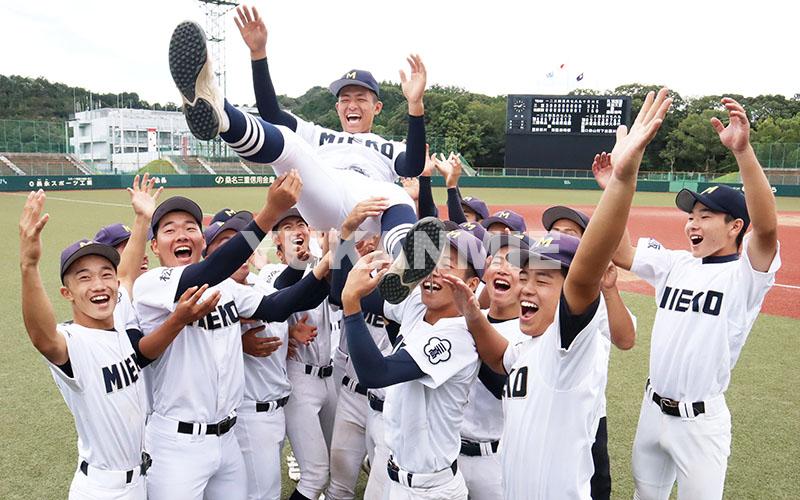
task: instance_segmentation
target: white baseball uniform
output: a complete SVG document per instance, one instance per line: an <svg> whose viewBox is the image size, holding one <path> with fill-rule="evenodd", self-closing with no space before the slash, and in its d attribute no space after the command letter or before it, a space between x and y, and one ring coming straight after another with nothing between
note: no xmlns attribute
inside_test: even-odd
<svg viewBox="0 0 800 500"><path fill-rule="evenodd" d="M145 394L140 382L140 369L133 349L126 333L116 330L103 330L87 328L71 323L64 323L57 326L58 333L66 339L69 358L68 369L48 363L56 383L68 407L73 415L78 436L78 466L70 487L69 498L77 500L103 498L145 500L146 494L144 478L139 476L144 440L145 411L146 405Z"/></svg>
<svg viewBox="0 0 800 500"><path fill-rule="evenodd" d="M460 450L460 430L470 388L479 370L479 361L474 342L468 331L463 317L439 319L433 326L424 320L426 309L418 286L406 300L397 305L385 304L384 309L386 318L401 324L399 340L394 352L404 349L426 375L420 379L394 385L387 388L384 415L386 441L394 462L398 481L390 480L384 497L390 500L418 498L455 500L468 498L463 477L455 464Z"/></svg>
<svg viewBox="0 0 800 500"><path fill-rule="evenodd" d="M502 499L502 468L497 450L503 429L503 413L502 400L494 396L480 380L476 379L470 389L467 405L464 412L464 419L461 429L461 439L472 445L477 445L480 450L480 455L468 456L462 452L458 457L459 467L464 477L471 500L479 500ZM518 318L505 321L495 321L490 318L493 327L512 344L520 343L527 338L520 330Z"/></svg>
<svg viewBox="0 0 800 500"><path fill-rule="evenodd" d="M767 293L775 281L775 274L781 265L779 247L767 272L754 271L747 254L750 235L745 235L741 256L694 258L689 252L668 250L652 239L641 239L638 244L631 270L655 287L656 314L652 334L649 375L634 444L632 466L638 499L666 499L677 479L679 498L722 498L731 438L731 420L724 396L730 381L730 376ZM664 414L654 400L654 396L669 399L680 413L680 417ZM698 414L693 403L703 402L704 411Z"/></svg>
<svg viewBox="0 0 800 500"><path fill-rule="evenodd" d="M359 383L347 346L346 335L341 335L338 351L344 361L343 376L337 379L340 388L331 447L331 478L326 497L335 500L353 499L360 469L366 455L369 459L373 465L375 445L367 431L367 416L370 409L366 394L367 389ZM389 354L392 350L385 328L385 318L366 312L365 321L373 340L383 354Z"/></svg>
<svg viewBox="0 0 800 500"><path fill-rule="evenodd" d="M126 332L131 329L141 330L132 301L125 287L120 286L118 290L118 299L114 311L114 323L117 331ZM148 415L152 411L151 370L148 366L141 367L140 378L141 389L146 395L146 412Z"/></svg>
<svg viewBox="0 0 800 500"><path fill-rule="evenodd" d="M503 362L509 375L504 396L505 425L501 443L504 497L509 500L525 499L590 499L590 482L594 469L591 451L600 418L601 401L605 386L607 368L597 359L605 356L600 331L605 313L605 303L601 297L594 313L567 348L562 348L561 319L566 304L560 303L554 321L541 336L529 339L507 348Z"/></svg>
<svg viewBox="0 0 800 500"><path fill-rule="evenodd" d="M288 342L288 326L286 322L265 324L257 320L256 322L241 323L242 334L253 328L264 325L265 330L255 335L259 337L279 337L283 343L276 351L266 357L255 357L244 353L244 382L243 399L237 410L237 423L234 431L242 452L247 473L248 493L247 500L279 500L281 493L281 459L286 427L283 408L291 392L291 387L286 370L286 361ZM255 275L251 274L247 277L247 282L266 295L274 291Z"/></svg>
<svg viewBox="0 0 800 500"><path fill-rule="evenodd" d="M254 314L264 295L259 291L227 279L206 291L204 298L218 289L221 295L216 309L203 318L185 327L158 359L151 363L153 387L153 412L148 421L146 433L146 446L153 456L153 465L148 475L148 493L151 499L242 499L246 497L247 479L241 451L230 424L242 399L244 381L240 318ZM184 267L156 268L141 275L134 284L134 305L145 336L161 325L176 306L175 295ZM209 433L216 428L220 435Z"/></svg>

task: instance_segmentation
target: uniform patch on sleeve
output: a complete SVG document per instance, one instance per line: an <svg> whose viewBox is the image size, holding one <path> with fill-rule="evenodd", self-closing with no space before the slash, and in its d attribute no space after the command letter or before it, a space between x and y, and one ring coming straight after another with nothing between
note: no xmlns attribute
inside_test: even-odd
<svg viewBox="0 0 800 500"><path fill-rule="evenodd" d="M435 364L448 361L451 357L451 351L452 345L450 341L446 339L441 339L437 337L431 337L423 349L431 364Z"/></svg>
<svg viewBox="0 0 800 500"><path fill-rule="evenodd" d="M656 240L652 238L651 237L648 241L647 248L657 250L659 250L663 248L661 244Z"/></svg>

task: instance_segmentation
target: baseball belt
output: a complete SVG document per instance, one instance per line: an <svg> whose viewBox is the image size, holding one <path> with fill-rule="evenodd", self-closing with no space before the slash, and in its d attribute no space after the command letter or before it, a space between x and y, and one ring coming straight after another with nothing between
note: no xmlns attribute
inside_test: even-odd
<svg viewBox="0 0 800 500"><path fill-rule="evenodd" d="M319 366L304 364L304 370L305 374L314 376L318 376L320 378L326 378L332 376L333 372L333 365Z"/></svg>
<svg viewBox="0 0 800 500"><path fill-rule="evenodd" d="M369 393L368 396L369 404L372 409L378 412L383 412L384 406L384 400L378 397L371 393Z"/></svg>
<svg viewBox="0 0 800 500"><path fill-rule="evenodd" d="M237 418L236 416L230 416L216 423L206 425L206 435L211 435L222 436L232 429L236 422ZM184 434L194 434L195 425L202 425L197 423L185 422L178 422L178 427L177 432Z"/></svg>
<svg viewBox="0 0 800 500"><path fill-rule="evenodd" d="M345 375L342 380L342 385L346 387L352 391L362 395L367 396L368 392L366 387L362 385L355 379L350 378L350 377Z"/></svg>
<svg viewBox="0 0 800 500"><path fill-rule="evenodd" d="M256 402L256 412L268 412L273 411L285 406L289 399L288 395L280 399L266 402Z"/></svg>
<svg viewBox="0 0 800 500"><path fill-rule="evenodd" d="M90 466L84 459L79 463L79 470L86 476L98 481L105 486L111 488L119 487L123 485L123 475L124 477L124 485L130 484L134 480L134 475L137 471L139 476L144 476L152 463L152 459L148 453L142 451L142 462L137 468L126 471L107 471Z"/></svg>
<svg viewBox="0 0 800 500"><path fill-rule="evenodd" d="M457 473L458 469L457 460L452 462L452 464L447 468L434 473L412 473L400 468L394 461L390 455L387 465L387 469L388 475L391 480L412 488L429 487L449 481ZM416 476L417 480L413 480Z"/></svg>
<svg viewBox="0 0 800 500"><path fill-rule="evenodd" d="M460 454L473 457L476 456L489 456L494 454L497 452L499 445L499 441L483 442L479 442L462 439L461 442L461 447Z"/></svg>
<svg viewBox="0 0 800 500"><path fill-rule="evenodd" d="M686 417L693 418L705 413L705 404L703 401L690 403L683 403L669 398L665 398L656 393L652 388L648 378L646 385L646 390L652 394L652 400L660 409L664 414L677 417ZM683 405L686 415L681 415L681 408ZM692 414L689 414L689 409L692 409Z"/></svg>

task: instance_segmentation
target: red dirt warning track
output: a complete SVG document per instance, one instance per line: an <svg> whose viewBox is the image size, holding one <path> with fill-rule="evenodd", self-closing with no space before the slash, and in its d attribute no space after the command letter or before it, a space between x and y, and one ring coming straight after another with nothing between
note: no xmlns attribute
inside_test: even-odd
<svg viewBox="0 0 800 500"><path fill-rule="evenodd" d="M782 266L777 274L776 283L766 297L762 311L768 314L800 319L800 212L779 212L779 239L781 243L780 253ZM676 208L664 207L632 207L628 225L634 245L639 237L653 237L668 249L688 249L683 229L687 216ZM523 215L528 223L528 231L543 230L541 224L541 214L548 206L524 205L505 205L496 207L492 205L492 210L511 209ZM620 278L620 286L621 290L651 295L655 294L653 288L645 282L636 278L631 273L624 273ZM573 206L589 214L594 210L594 206Z"/></svg>

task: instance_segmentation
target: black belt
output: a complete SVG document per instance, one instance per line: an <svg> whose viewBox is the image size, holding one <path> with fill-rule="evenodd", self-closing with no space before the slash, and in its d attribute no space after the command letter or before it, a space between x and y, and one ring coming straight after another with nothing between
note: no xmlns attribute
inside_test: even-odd
<svg viewBox="0 0 800 500"><path fill-rule="evenodd" d="M367 396L368 394L367 388L349 377L345 375L342 380L342 385L349 387L351 382L355 382L355 384L352 389L357 393L362 395Z"/></svg>
<svg viewBox="0 0 800 500"><path fill-rule="evenodd" d="M286 396L277 400L266 402L256 402L256 412L267 412L271 411L276 410L286 405L289 399L289 396Z"/></svg>
<svg viewBox="0 0 800 500"><path fill-rule="evenodd" d="M306 375L310 375L314 374L320 378L326 378L332 376L333 372L333 366L329 365L320 367L313 365L306 364L304 370Z"/></svg>
<svg viewBox="0 0 800 500"><path fill-rule="evenodd" d="M140 475L144 476L151 465L152 464L152 460L149 454L145 452L142 452L142 462L139 467ZM88 477L89 477L88 469L89 465L86 461L81 461L79 468L82 473ZM131 484L133 477L134 469L125 471L126 477L126 484Z"/></svg>
<svg viewBox="0 0 800 500"><path fill-rule="evenodd" d="M234 417L228 417L215 424L207 424L205 434L210 435L222 436L232 429L236 422L237 417L233 416ZM189 434L194 434L193 430L196 424L188 422L181 422L178 423L178 433Z"/></svg>
<svg viewBox="0 0 800 500"><path fill-rule="evenodd" d="M399 479L399 466L390 458L387 463L387 471L390 479L394 481L402 484ZM451 464L450 469L455 477L458 470L457 460ZM413 483L412 481L414 474L409 472L405 474L407 474L407 484L411 487L413 487Z"/></svg>
<svg viewBox="0 0 800 500"><path fill-rule="evenodd" d="M370 408L378 412L383 412L384 406L384 400L378 397L371 393L369 393L367 397L368 397Z"/></svg>
<svg viewBox="0 0 800 500"><path fill-rule="evenodd" d="M481 443L462 439L461 442L461 447L460 454L467 456L481 456L484 454L482 452ZM491 441L491 449L493 453L497 452L499 445L499 441Z"/></svg>
<svg viewBox="0 0 800 500"><path fill-rule="evenodd" d="M660 408L663 413L672 416L681 417L679 406L682 402L671 399L662 397L652 390L652 399ZM691 407L693 410L695 417L705 413L705 405L703 401L691 403ZM650 382L648 378L646 388L650 387Z"/></svg>

